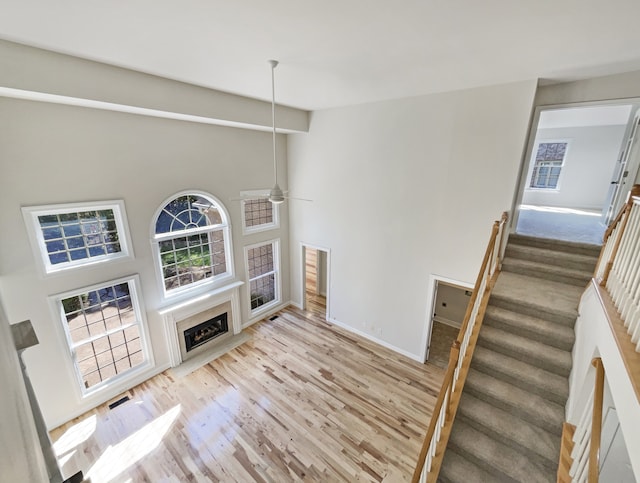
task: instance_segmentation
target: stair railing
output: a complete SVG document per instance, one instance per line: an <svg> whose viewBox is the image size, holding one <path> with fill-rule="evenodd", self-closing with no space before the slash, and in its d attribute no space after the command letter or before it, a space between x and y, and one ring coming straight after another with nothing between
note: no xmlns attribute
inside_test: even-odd
<svg viewBox="0 0 640 483"><path fill-rule="evenodd" d="M596 269L595 276L601 286L605 287L621 317L635 347L636 352L640 352L640 185L635 185L631 191L628 201L605 233L605 243Z"/></svg>
<svg viewBox="0 0 640 483"><path fill-rule="evenodd" d="M436 401L428 430L423 443L412 479L412 483L436 482L459 403L460 397L468 373L470 362L474 352L479 330L483 320L490 294L500 269L504 252L504 240L505 228L508 217L506 211L499 220L493 223L490 239L474 287L459 334L452 344L449 361L439 395Z"/></svg>
<svg viewBox="0 0 640 483"><path fill-rule="evenodd" d="M608 227L603 236L603 247L596 268L594 276L597 280L601 281L601 285L605 286L621 243L621 238L626 228L634 198L640 196L640 185L634 185L630 191L628 199L615 218Z"/></svg>
<svg viewBox="0 0 640 483"><path fill-rule="evenodd" d="M601 358L593 358L592 365L596 368L594 388L590 395L574 434L574 445L571 455L573 462L569 474L573 483L597 483L599 478L599 460L602 424L604 381L605 377L603 364Z"/></svg>

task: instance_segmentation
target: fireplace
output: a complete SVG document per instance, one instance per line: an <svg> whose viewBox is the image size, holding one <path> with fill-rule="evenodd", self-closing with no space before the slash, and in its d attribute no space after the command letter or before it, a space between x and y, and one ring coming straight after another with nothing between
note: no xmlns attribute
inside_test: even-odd
<svg viewBox="0 0 640 483"><path fill-rule="evenodd" d="M171 367L176 367L188 359L194 358L225 344L242 330L239 301L239 288L244 282L237 281L191 300L179 302L172 306L166 307L158 311L164 320L164 326Z"/></svg>
<svg viewBox="0 0 640 483"><path fill-rule="evenodd" d="M185 343L185 349L187 353L211 340L228 332L228 316L227 311L217 316L185 330L183 332Z"/></svg>
<svg viewBox="0 0 640 483"><path fill-rule="evenodd" d="M233 317L232 306L230 301L228 301L198 312L177 322L175 326L175 331L178 341L180 353L180 360L185 361L222 343L233 336L233 330L228 330L232 327Z"/></svg>

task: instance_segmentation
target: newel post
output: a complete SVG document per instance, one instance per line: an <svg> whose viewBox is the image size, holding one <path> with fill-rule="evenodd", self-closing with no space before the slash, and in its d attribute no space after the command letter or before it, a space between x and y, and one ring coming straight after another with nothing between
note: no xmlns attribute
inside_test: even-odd
<svg viewBox="0 0 640 483"><path fill-rule="evenodd" d="M592 427L590 440L588 470L588 483L598 483L599 477L599 458L601 439L602 421L604 382L605 377L602 359L598 357L592 360L592 364L596 369L594 397L592 419Z"/></svg>

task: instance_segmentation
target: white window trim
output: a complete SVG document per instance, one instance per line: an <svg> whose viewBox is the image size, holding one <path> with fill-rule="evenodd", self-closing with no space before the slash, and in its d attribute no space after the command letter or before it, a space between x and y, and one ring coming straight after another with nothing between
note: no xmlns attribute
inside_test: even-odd
<svg viewBox="0 0 640 483"><path fill-rule="evenodd" d="M542 139L536 140L530 159L531 159L529 172L525 191L530 191L552 193L559 192L561 189L561 184L571 146L571 139ZM555 188L533 187L530 186L535 169L536 163L535 157L537 154L540 144L548 144L557 143L566 143L565 153L560 168L560 174Z"/></svg>
<svg viewBox="0 0 640 483"><path fill-rule="evenodd" d="M269 240L245 246L244 249L244 256L246 276L247 309L249 319L256 318L261 314L265 313L282 302L281 278L280 274L281 270L280 263L280 238ZM273 244L273 261L274 267L273 272L269 272L260 276L262 277L271 273L275 274L275 296L274 300L261 306L254 310L251 309L251 279L249 275L249 266L248 253L250 249L257 248L269 244Z"/></svg>
<svg viewBox="0 0 640 483"><path fill-rule="evenodd" d="M80 401L107 393L107 397L111 397L138 383L139 376L156 366L151 345L145 307L143 299L139 276L136 274L99 283L54 295L48 297L50 307L57 321L55 325L61 341L69 370L76 380L75 388L77 397ZM142 350L146 361L122 374L118 374L89 388L85 388L83 377L75 360L75 356L72 346L74 344L66 327L66 318L61 301L67 298L102 288L107 286L125 283L129 283L132 304L139 318L138 323Z"/></svg>
<svg viewBox="0 0 640 483"><path fill-rule="evenodd" d="M156 279L159 291L164 301L173 303L201 295L206 292L229 283L235 276L235 269L232 238L232 227L229 214L226 208L218 198L206 192L199 190L184 190L167 197L157 208L151 221L150 234L150 239L156 272ZM206 230L198 228L181 232L170 232L166 234L156 235L155 231L157 219L166 205L174 199L186 195L198 195L212 200L218 207L223 222L220 226L224 233L225 250L227 273L213 277L167 292L165 288L162 266L162 262L159 251L159 242L163 240L196 233L203 231L212 231L210 226Z"/></svg>
<svg viewBox="0 0 640 483"><path fill-rule="evenodd" d="M279 206L278 204L272 204L273 222L249 227L246 226L245 211L245 201L249 201L267 197L269 196L270 190L266 189L254 190L242 191L240 192L241 198L241 215L243 235L248 235L265 231L277 229L280 227Z"/></svg>
<svg viewBox="0 0 640 483"><path fill-rule="evenodd" d="M34 256L40 273L43 277L60 274L74 270L95 266L101 264L117 261L133 260L134 256L125 207L123 200L108 200L110 201L86 202L30 206L22 208L23 217ZM40 216L87 211L108 210L113 210L121 248L120 252L82 259L59 264L51 264L48 254L46 244L38 218Z"/></svg>

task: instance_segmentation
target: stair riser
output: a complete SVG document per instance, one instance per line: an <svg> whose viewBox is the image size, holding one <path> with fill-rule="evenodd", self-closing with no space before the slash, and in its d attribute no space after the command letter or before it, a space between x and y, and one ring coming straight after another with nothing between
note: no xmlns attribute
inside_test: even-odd
<svg viewBox="0 0 640 483"><path fill-rule="evenodd" d="M576 316L557 312L546 311L537 306L533 307L511 300L492 295L489 304L514 312L558 323L571 327L575 325Z"/></svg>
<svg viewBox="0 0 640 483"><path fill-rule="evenodd" d="M554 392L542 386L541 386L527 382L522 379L506 373L498 371L494 367L486 365L474 360L472 363L472 368L487 375L503 381L544 398L562 405L566 404L568 396L568 386L567 390L560 393Z"/></svg>
<svg viewBox="0 0 640 483"><path fill-rule="evenodd" d="M455 442L456 441L449 440L449 446L461 456L485 471L492 474L494 478L492 482L513 482L513 480L495 468L482 459L467 451Z"/></svg>
<svg viewBox="0 0 640 483"><path fill-rule="evenodd" d="M478 345L505 355L539 368L564 377L568 377L571 367L563 364L558 361L544 357L544 354L532 354L510 347L503 346L499 342L483 338L481 333L478 341Z"/></svg>
<svg viewBox="0 0 640 483"><path fill-rule="evenodd" d="M571 351L574 343L574 338L562 337L563 338L551 334L536 332L532 330L528 330L497 318L490 317L486 317L483 322L483 326L485 325L497 328L537 341L562 350Z"/></svg>
<svg viewBox="0 0 640 483"><path fill-rule="evenodd" d="M544 265L541 265L535 268L518 266L510 263L508 259L505 259L502 266L502 270L505 271L538 278L582 287L586 287L591 278L590 274L581 277L570 275L566 275L545 270Z"/></svg>
<svg viewBox="0 0 640 483"><path fill-rule="evenodd" d="M581 244L577 244L565 243L560 241L535 238L521 237L517 235L509 235L509 244L548 249L556 251L590 256L597 258L600 253L600 247L594 246L585 246Z"/></svg>
<svg viewBox="0 0 640 483"><path fill-rule="evenodd" d="M447 447L445 458L438 477L438 483L458 483L462 482L469 483L485 483L493 480L493 476L487 473L459 455L450 447Z"/></svg>
<svg viewBox="0 0 640 483"><path fill-rule="evenodd" d="M511 245L506 248L505 254L505 258L512 258L540 263L553 266L561 267L574 270L580 270L594 272L597 261L597 258L590 258L587 260L581 259L573 259L568 256L563 256L542 252L519 250L519 245ZM570 255L566 252L560 252L564 254Z"/></svg>
<svg viewBox="0 0 640 483"><path fill-rule="evenodd" d="M467 414L461 407L456 419L459 418L475 429L508 446L527 456L528 459L544 466L553 471L557 470L558 462L551 460L535 451L535 449L521 445L516 441L492 430L492 428L484 425L470 414ZM559 454L559 444L558 448L553 450L555 454Z"/></svg>
<svg viewBox="0 0 640 483"><path fill-rule="evenodd" d="M465 385L465 390L468 391L473 396L508 412L528 422L539 426L552 434L557 435L559 439L561 437L563 417L560 417L558 421L554 421L549 418L545 419L538 418L537 415L531 413L523 410L518 406L514 406L507 401L483 392L475 387L469 385Z"/></svg>

